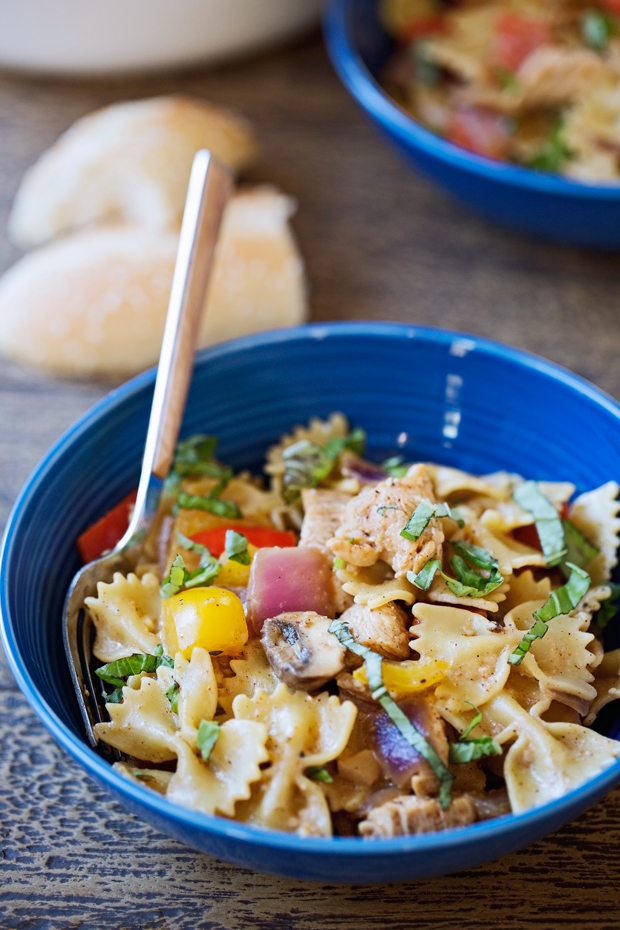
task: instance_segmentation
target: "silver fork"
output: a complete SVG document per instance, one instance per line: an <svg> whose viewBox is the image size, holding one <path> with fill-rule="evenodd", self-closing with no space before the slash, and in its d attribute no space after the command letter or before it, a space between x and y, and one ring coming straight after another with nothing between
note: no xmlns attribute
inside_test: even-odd
<svg viewBox="0 0 620 930"><path fill-rule="evenodd" d="M102 689L91 673L92 624L84 605L84 598L97 595L97 582L111 582L115 572L127 573L134 570L139 560L143 543L156 514L164 481L171 467L192 373L198 326L213 263L214 253L224 208L232 190L232 174L206 151L196 152L191 172L150 416L135 507L126 533L114 549L107 554L83 567L73 578L66 598L63 617L63 633L67 659L89 742L94 748L99 743L93 726L104 719L102 708Z"/></svg>

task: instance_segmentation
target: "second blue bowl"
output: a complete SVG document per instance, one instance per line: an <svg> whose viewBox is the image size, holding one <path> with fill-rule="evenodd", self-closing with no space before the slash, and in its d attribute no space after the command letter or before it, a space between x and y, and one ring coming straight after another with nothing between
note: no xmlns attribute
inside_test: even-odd
<svg viewBox="0 0 620 930"><path fill-rule="evenodd" d="M468 152L424 128L392 100L380 87L377 77L393 49L393 43L377 19L377 0L329 0L324 13L324 34L330 57L343 83L379 131L408 161L434 181L464 202L494 219L528 233L549 239L595 248L614 250L620 249L620 185L586 184L493 160Z"/></svg>

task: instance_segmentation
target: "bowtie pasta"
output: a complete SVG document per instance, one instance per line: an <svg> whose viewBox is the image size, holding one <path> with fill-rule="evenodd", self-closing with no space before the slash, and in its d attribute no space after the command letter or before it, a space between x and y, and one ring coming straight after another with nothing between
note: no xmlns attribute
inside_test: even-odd
<svg viewBox="0 0 620 930"><path fill-rule="evenodd" d="M384 73L384 84L393 97L421 123L460 146L489 157L517 163L541 171L559 173L581 181L610 183L620 180L620 0L409 0L381 0L379 8L382 22L396 40L396 51Z"/></svg>
<svg viewBox="0 0 620 930"><path fill-rule="evenodd" d="M116 767L123 775L193 810L305 836L354 835L369 839L443 830L510 813L518 814L560 796L605 769L620 755L620 744L589 728L602 708L620 695L620 650L604 652L603 631L614 615L620 590L612 581L620 529L616 482L576 496L572 483L533 481L505 472L478 477L451 467L391 458L379 465L364 459L365 435L340 413L295 429L267 452L268 487L247 472L236 476L215 458L216 440L196 435L179 444L155 531L145 545L145 563L127 577L118 574L85 602L96 630L94 653L109 720L96 726L97 737L123 754ZM79 540L91 547L105 537L106 517Z"/></svg>

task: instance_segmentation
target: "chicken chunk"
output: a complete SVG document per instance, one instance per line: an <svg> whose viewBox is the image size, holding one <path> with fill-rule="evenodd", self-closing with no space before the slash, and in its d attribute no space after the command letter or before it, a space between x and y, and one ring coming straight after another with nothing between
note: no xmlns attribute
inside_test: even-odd
<svg viewBox="0 0 620 930"><path fill-rule="evenodd" d="M359 824L359 832L366 839L377 839L398 836L438 832L471 824L476 821L476 809L470 797L464 796L453 799L448 809L444 811L437 800L432 798L422 799L412 796L399 797L371 810L366 819Z"/></svg>
<svg viewBox="0 0 620 930"><path fill-rule="evenodd" d="M300 546L309 546L322 550L326 555L331 556L331 551L327 546L328 541L334 536L340 524L346 504L351 500L351 495L337 490L306 488L301 491L304 514L299 543Z"/></svg>
<svg viewBox="0 0 620 930"><path fill-rule="evenodd" d="M402 478L389 478L373 487L365 488L348 502L343 511L341 527L327 545L335 555L356 566L365 567L371 566L381 559L391 566L397 577L405 576L408 570L418 573L429 559L441 558L444 535L438 520L434 517L416 541L412 541L401 536L401 532L418 505L423 500L435 503L433 488L427 468L424 464L417 464Z"/></svg>
<svg viewBox="0 0 620 930"><path fill-rule="evenodd" d="M402 660L410 657L409 636L407 631L408 625L407 614L393 602L378 608L371 609L365 605L353 604L342 614L341 618L348 626L355 640L364 645L388 659Z"/></svg>
<svg viewBox="0 0 620 930"><path fill-rule="evenodd" d="M592 50L581 48L568 49L551 46L541 46L529 55L518 70L517 77L522 89L523 98L522 103L526 106L553 106L570 102L579 98L595 83L605 78L606 66L601 56Z"/></svg>
<svg viewBox="0 0 620 930"><path fill-rule="evenodd" d="M299 543L300 547L312 547L318 549L331 559L333 555L327 544L339 527L346 504L351 500L351 495L337 490L308 488L302 490L302 500L304 511L304 515ZM343 590L341 582L334 573L332 579L333 593L336 612L341 613L353 603L353 598Z"/></svg>

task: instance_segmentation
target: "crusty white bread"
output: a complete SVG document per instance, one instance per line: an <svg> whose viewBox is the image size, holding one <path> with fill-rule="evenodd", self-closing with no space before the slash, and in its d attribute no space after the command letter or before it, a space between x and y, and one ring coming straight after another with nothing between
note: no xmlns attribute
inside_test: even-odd
<svg viewBox="0 0 620 930"><path fill-rule="evenodd" d="M157 362L165 319L178 240L177 234L128 225L89 228L62 238L25 256L0 280L0 351L10 358L60 375L123 378ZM290 199L268 187L238 193L227 208L200 332L201 346L263 329L302 323L306 316L306 298L303 265L287 222L293 208Z"/></svg>
<svg viewBox="0 0 620 930"><path fill-rule="evenodd" d="M147 227L152 231L176 231L180 226L193 156L198 149L206 148L238 172L246 167L256 158L257 144L252 128L243 117L202 101L179 96L166 96L115 104L89 114L73 124L25 175L16 196L8 226L9 237L18 247L29 248L44 243L60 233L92 223L126 222Z"/></svg>

